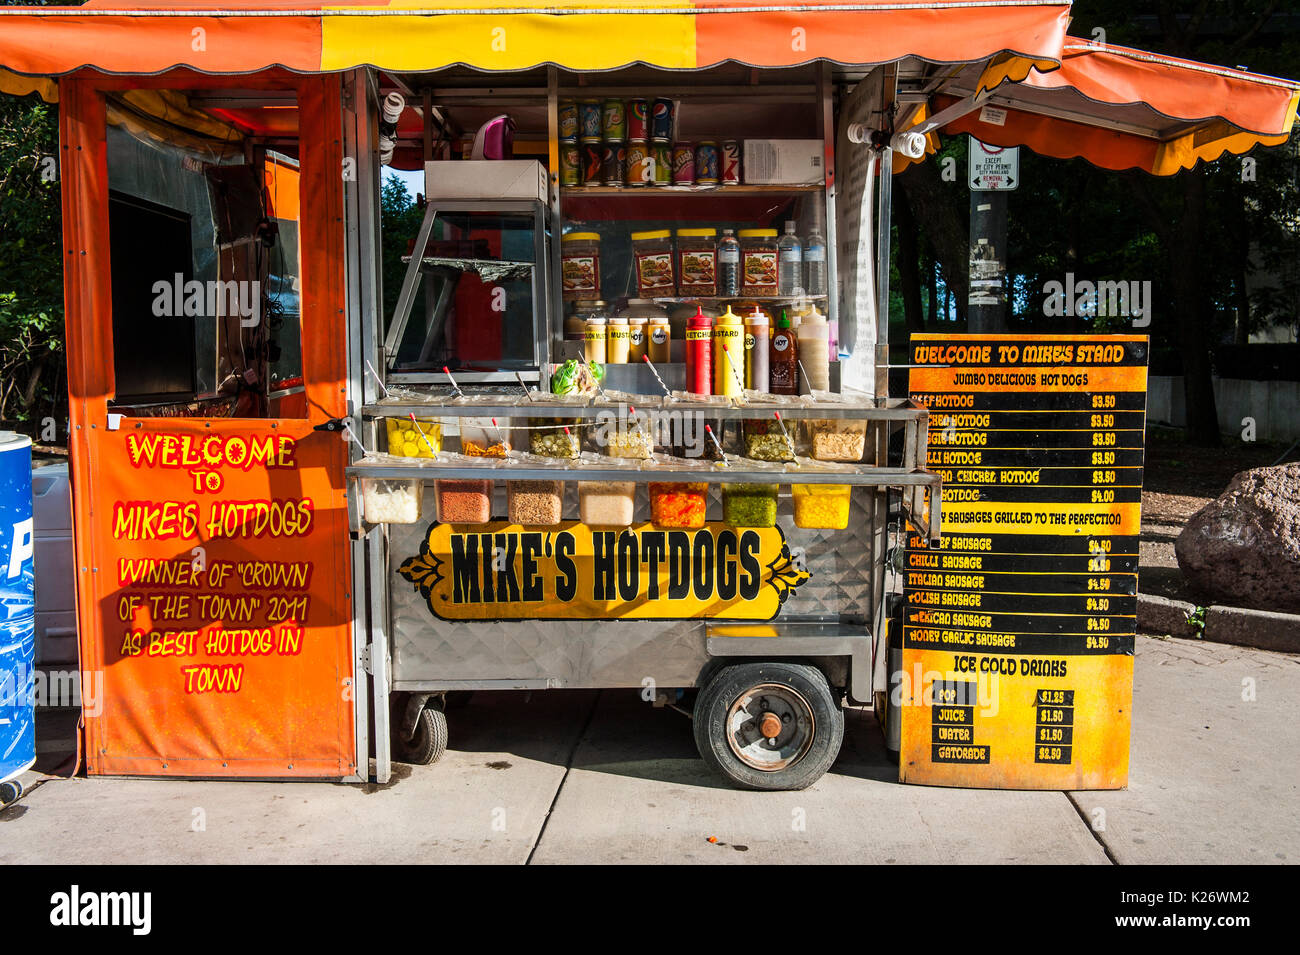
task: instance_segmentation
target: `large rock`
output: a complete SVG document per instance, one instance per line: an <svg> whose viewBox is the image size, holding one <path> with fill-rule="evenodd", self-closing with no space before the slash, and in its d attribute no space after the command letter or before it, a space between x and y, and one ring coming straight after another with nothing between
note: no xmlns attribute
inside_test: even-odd
<svg viewBox="0 0 1300 955"><path fill-rule="evenodd" d="M1192 516L1175 543L1177 561L1191 589L1205 601L1272 611L1300 612L1300 463L1256 469L1237 474L1222 495Z"/></svg>

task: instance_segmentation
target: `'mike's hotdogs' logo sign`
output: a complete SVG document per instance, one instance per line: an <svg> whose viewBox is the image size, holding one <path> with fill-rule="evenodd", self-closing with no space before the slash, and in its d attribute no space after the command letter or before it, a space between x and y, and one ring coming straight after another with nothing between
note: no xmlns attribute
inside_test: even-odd
<svg viewBox="0 0 1300 955"><path fill-rule="evenodd" d="M436 617L454 620L553 619L664 619L710 617L767 620L775 618L789 594L810 578L808 573L796 565L780 528L735 528L715 522L697 530L660 530L647 523L620 530L603 530L572 521L547 530L533 530L500 521L472 529L436 523L430 527L418 555L404 560L397 572L417 588Z"/></svg>

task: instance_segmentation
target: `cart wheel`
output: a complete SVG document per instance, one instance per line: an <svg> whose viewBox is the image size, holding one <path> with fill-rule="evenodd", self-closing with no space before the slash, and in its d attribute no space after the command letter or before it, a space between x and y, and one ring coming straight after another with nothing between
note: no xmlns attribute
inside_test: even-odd
<svg viewBox="0 0 1300 955"><path fill-rule="evenodd" d="M18 780L11 780L0 785L0 806L7 805L17 800L24 790L21 784Z"/></svg>
<svg viewBox="0 0 1300 955"><path fill-rule="evenodd" d="M445 752L447 743L447 720L441 706L437 701L431 699L421 712L416 722L414 733L410 740L403 741L396 734L393 739L394 758L400 762L418 765L429 765L439 760Z"/></svg>
<svg viewBox="0 0 1300 955"><path fill-rule="evenodd" d="M805 789L821 777L835 760L844 737L843 711L821 671L807 664L781 663L732 664L719 671L699 693L693 724L696 743L704 762L742 788L773 791Z"/></svg>

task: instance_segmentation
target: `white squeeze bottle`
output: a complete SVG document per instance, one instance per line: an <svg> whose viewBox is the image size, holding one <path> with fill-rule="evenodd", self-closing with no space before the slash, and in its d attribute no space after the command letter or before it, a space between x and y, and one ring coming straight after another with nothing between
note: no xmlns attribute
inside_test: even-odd
<svg viewBox="0 0 1300 955"><path fill-rule="evenodd" d="M805 382L809 390L825 391L829 390L829 326L824 316L814 308L804 315L798 328L798 337L799 359L803 367Z"/></svg>
<svg viewBox="0 0 1300 955"><path fill-rule="evenodd" d="M778 242L778 296L797 296L803 294L803 259L801 243L795 233L795 221L786 221L784 232Z"/></svg>

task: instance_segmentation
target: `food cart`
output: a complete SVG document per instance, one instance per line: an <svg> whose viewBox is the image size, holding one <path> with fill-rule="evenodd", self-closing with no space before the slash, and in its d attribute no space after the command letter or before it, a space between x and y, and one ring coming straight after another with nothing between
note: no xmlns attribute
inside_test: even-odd
<svg viewBox="0 0 1300 955"><path fill-rule="evenodd" d="M738 785L768 790L809 786L833 763L843 732L842 700L878 708L888 686L886 640L901 618L885 577L891 541L940 537L940 476L927 468L928 411L888 391L888 243L891 171L934 150L936 130L962 128L990 142L1161 174L1288 137L1297 89L1282 81L1067 40L1068 2L508 4L336 6L93 1L79 8L0 9L0 88L58 98L81 668L102 687L103 710L85 715L86 766L94 774L389 779L391 756L428 763L445 747L447 694L480 689L630 687L663 705L696 688L695 735L705 761ZM730 310L775 333L782 311L815 313L797 394L774 395L742 378L744 335L718 314ZM384 308L380 160L425 172L424 210L393 311ZM825 239L825 287L772 288L785 225ZM682 263L726 230L749 233L739 290ZM624 361L635 318L664 331L656 362ZM695 176L673 181L673 148L688 142ZM697 342L713 346L712 387L699 386ZM651 125L630 166L630 122Z"/></svg>

